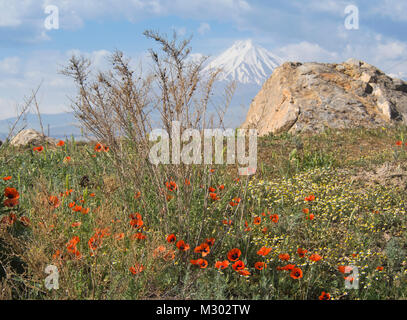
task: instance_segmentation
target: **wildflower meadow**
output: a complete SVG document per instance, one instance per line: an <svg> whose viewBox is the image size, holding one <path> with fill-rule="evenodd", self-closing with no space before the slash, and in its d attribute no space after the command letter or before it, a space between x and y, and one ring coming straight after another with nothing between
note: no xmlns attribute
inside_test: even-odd
<svg viewBox="0 0 407 320"><path fill-rule="evenodd" d="M56 145L3 149L0 157L2 194L0 231L1 277L0 288L1 298L36 299L389 299L403 299L407 293L406 236L406 184L389 185L353 179L358 171L388 163L399 166L405 165L407 146L404 140L407 128L380 128L332 132L302 138L303 149L292 157L299 137L288 135L263 137L259 142L260 168L254 176L239 176L236 169L228 165L210 166L196 166L189 177L162 179L159 190L155 190L147 175L137 185L130 179L121 180L112 151L103 143L85 143L72 140L61 141ZM337 140L342 142L342 148L360 150L349 153L338 151ZM57 283L58 288L47 289L47 278L54 275L48 286ZM320 146L315 150L314 139L319 139ZM47 274L45 270L50 266L56 267Z"/></svg>

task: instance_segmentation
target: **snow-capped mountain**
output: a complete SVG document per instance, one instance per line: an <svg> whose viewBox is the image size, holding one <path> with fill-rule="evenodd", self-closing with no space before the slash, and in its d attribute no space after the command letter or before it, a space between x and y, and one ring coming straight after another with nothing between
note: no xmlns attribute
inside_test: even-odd
<svg viewBox="0 0 407 320"><path fill-rule="evenodd" d="M223 70L219 80L233 80L245 84L253 84L262 85L266 79L270 77L274 69L280 65L283 61L281 58L261 47L257 45L253 44L252 40L247 40L243 41L237 41L228 49L221 54L210 61L204 69L204 71L221 68Z"/></svg>

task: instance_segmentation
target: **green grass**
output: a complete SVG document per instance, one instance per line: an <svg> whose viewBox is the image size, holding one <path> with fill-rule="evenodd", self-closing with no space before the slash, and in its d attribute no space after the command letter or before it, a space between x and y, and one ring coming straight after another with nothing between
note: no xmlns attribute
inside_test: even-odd
<svg viewBox="0 0 407 320"><path fill-rule="evenodd" d="M194 167L190 185L186 184L183 177L173 177L178 187L173 191L166 190L164 177L161 189L157 191L147 175L137 183L130 176L123 178L112 152L95 153L93 146L69 141L62 147L44 146L44 152L35 152L30 147L18 149L8 147L0 151L0 177L12 176L9 181L0 180L0 188L15 187L20 195L18 207L0 207L0 256L2 263L0 267L0 298L39 299L318 299L322 291L329 292L333 299L405 299L407 294L407 231L405 180L399 183L368 183L367 179L351 179L359 172L380 167L384 163L404 167L407 157L407 146L395 146L396 141L406 139L406 127L372 129L330 130L318 135L270 135L259 140L259 159L257 175L249 178L237 177L235 167L215 166L212 174L207 167ZM248 276L241 275L232 268L233 261L225 270L216 270L214 262L228 260L227 253L234 248L239 248ZM359 289L346 289L344 277L337 266L355 265L359 272ZM58 266L60 289L49 291L44 287L45 267L51 264ZM193 250L208 238L216 238L209 254L203 257ZM190 245L190 250L182 251L165 239L172 233ZM290 271L278 270L288 264L294 264L304 272L300 279L290 278ZM102 228L105 232L94 252L87 242ZM67 243L76 236L80 239L75 248L80 252L80 259L67 249ZM143 225L135 228L131 224L130 214L142 215ZM273 249L266 257L258 256L257 251L263 246ZM204 268L193 265L190 260L205 259L209 264ZM74 202L90 212L74 212L70 205ZM134 274L128 269L136 264L144 266L141 272ZM254 268L255 262L265 262L268 266L261 271ZM209 187L215 188L218 200L209 198ZM57 196L60 204L55 207L49 201L51 196ZM314 262L309 259L310 254L319 254L323 259ZM304 258L297 254L297 248L308 250ZM288 261L282 261L278 256L284 253L291 255ZM21 217L29 217L28 227L20 223ZM237 206L231 206L230 202L237 197L241 199ZM304 199L310 195L316 196L312 202ZM11 223L8 219L12 213L17 217ZM278 222L271 220L272 215L278 215ZM171 196L166 203L162 194ZM141 233L146 239L136 239ZM231 219L232 224L223 224Z"/></svg>

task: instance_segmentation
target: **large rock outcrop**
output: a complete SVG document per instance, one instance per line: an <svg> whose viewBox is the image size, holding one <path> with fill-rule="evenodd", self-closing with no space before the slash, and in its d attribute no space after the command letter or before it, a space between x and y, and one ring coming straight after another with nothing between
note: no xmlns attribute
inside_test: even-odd
<svg viewBox="0 0 407 320"><path fill-rule="evenodd" d="M386 75L377 68L362 61L351 59L341 64L313 63L296 63L288 62L275 69L271 77L266 81L261 90L253 100L242 128L257 128L260 136L271 132L275 134L288 131L292 133L307 132L321 132L325 127L341 129L360 126L367 127L372 127L395 123L407 123L407 83L399 79L393 79Z"/></svg>
<svg viewBox="0 0 407 320"><path fill-rule="evenodd" d="M55 145L58 141L54 139L46 136L32 129L25 129L20 132L15 136L13 138L10 142L10 145L15 146L21 146L30 145L37 146L48 143L48 144Z"/></svg>

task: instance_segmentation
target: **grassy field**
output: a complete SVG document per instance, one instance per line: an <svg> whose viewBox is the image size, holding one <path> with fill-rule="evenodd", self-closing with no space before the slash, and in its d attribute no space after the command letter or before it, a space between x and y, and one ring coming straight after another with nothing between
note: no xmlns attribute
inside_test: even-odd
<svg viewBox="0 0 407 320"><path fill-rule="evenodd" d="M0 157L0 181L3 197L0 204L0 299L324 299L404 299L407 295L407 218L406 211L407 161L407 127L329 131L321 134L296 136L288 135L262 137L258 142L258 169L256 175L249 177L238 176L236 168L228 166L192 167L189 177L163 177L158 189L140 169L137 181L125 172L130 168L118 166L114 152L103 146L66 141L58 146L44 146L40 149L3 147ZM47 265L57 266L59 289L48 290L45 286ZM347 274L346 266L358 267ZM345 281L352 286L347 289Z"/></svg>

